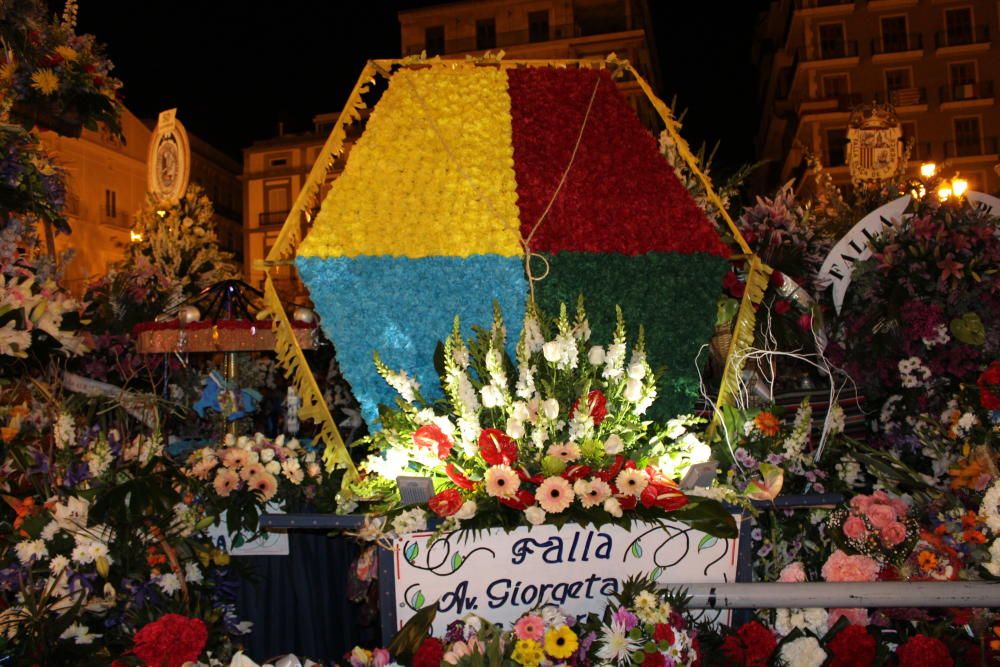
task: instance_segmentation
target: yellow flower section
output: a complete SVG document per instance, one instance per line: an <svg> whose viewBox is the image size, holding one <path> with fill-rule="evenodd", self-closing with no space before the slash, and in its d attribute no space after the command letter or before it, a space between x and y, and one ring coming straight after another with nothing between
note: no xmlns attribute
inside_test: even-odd
<svg viewBox="0 0 1000 667"><path fill-rule="evenodd" d="M391 255L415 258L430 256L465 256L483 254L516 256L522 253L511 135L510 101L505 73L495 68L451 68L403 69L394 75L385 94L371 115L363 135L351 151L344 172L333 183L311 231L299 248L299 256L344 257Z"/></svg>

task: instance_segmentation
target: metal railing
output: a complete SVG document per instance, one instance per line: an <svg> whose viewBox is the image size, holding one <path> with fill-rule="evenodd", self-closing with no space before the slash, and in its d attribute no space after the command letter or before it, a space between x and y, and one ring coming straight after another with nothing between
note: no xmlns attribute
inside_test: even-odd
<svg viewBox="0 0 1000 667"><path fill-rule="evenodd" d="M811 53L804 47L799 47L796 51L796 60L804 62L826 60L858 56L858 42L855 40L846 40L842 43L838 43L823 45L817 50Z"/></svg>
<svg viewBox="0 0 1000 667"><path fill-rule="evenodd" d="M935 35L935 47L939 48L987 43L990 41L990 35L989 26L986 25L972 26L969 30L938 31Z"/></svg>
<svg viewBox="0 0 1000 667"><path fill-rule="evenodd" d="M1000 606L1000 585L992 582L950 581L944 582L810 583L722 583L666 584L661 588L682 589L691 598L687 606L693 609L804 608L820 607L831 608L948 608L952 607L993 608Z"/></svg>
<svg viewBox="0 0 1000 667"><path fill-rule="evenodd" d="M927 103L926 90L924 87L911 87L898 89L891 91L887 94L883 92L877 92L875 98L877 102L884 103L887 101L894 106L901 107L919 105Z"/></svg>
<svg viewBox="0 0 1000 667"><path fill-rule="evenodd" d="M948 85L944 85L940 87L940 99L941 103L950 102L971 100L988 99L994 96L993 80L986 80L969 83L964 83Z"/></svg>
<svg viewBox="0 0 1000 667"><path fill-rule="evenodd" d="M964 157L971 157L993 155L998 154L998 141L996 136L990 137L982 137L977 141L965 141L961 142L949 141L945 142L944 147L945 158Z"/></svg>
<svg viewBox="0 0 1000 667"><path fill-rule="evenodd" d="M876 55L890 53L898 53L923 49L923 41L921 33L912 33L880 38L871 39L870 46L872 55Z"/></svg>
<svg viewBox="0 0 1000 667"><path fill-rule="evenodd" d="M496 33L492 46L482 44L474 35L467 37L455 39L445 39L443 54L458 53L495 48L501 48L518 45L543 42L582 36L586 36L587 32L577 25L565 24L566 25L550 26L547 35L540 35L536 32L529 29ZM600 32L615 32L627 29L624 17L619 25L615 20L610 23ZM405 55L415 55L426 49L426 44L420 43L407 45ZM431 53L428 48L428 55L439 55L439 53Z"/></svg>

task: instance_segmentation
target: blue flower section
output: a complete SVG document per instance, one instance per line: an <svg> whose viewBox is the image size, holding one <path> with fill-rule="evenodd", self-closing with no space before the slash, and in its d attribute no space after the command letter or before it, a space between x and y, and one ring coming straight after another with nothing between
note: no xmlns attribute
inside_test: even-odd
<svg viewBox="0 0 1000 667"><path fill-rule="evenodd" d="M421 385L421 393L430 400L442 396L439 379L433 360L436 344L449 336L455 315L461 318L463 336L472 336L472 325L488 327L492 321L494 300L501 306L507 330L508 352L512 357L523 325L527 288L521 258L495 255L479 255L467 257L436 257L414 258L383 256L337 257L297 257L297 266L321 319L322 328L334 345L340 366L361 405L363 418L373 428L380 404L395 405L396 394L377 373L371 355L376 350L389 368L413 374Z"/></svg>

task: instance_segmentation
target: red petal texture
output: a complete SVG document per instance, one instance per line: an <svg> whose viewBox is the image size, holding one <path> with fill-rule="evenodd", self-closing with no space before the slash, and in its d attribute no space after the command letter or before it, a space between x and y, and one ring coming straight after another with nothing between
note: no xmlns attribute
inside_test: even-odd
<svg viewBox="0 0 1000 667"><path fill-rule="evenodd" d="M571 158L596 81L598 89L572 168L552 207L531 238L530 249L535 252L573 251L633 255L651 252L705 253L725 257L731 254L712 225L684 187L658 149L657 141L641 124L606 71L583 69L525 68L508 71L515 167L523 236L527 238L547 207Z"/></svg>

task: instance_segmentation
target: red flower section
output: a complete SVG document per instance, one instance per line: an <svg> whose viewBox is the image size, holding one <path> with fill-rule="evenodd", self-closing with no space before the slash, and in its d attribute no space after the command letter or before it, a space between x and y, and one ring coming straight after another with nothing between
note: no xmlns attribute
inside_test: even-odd
<svg viewBox="0 0 1000 667"><path fill-rule="evenodd" d="M445 468L445 471L447 475L456 485L465 490L473 490L476 484L462 473L458 471L454 464L449 463Z"/></svg>
<svg viewBox="0 0 1000 667"><path fill-rule="evenodd" d="M479 439L480 454L485 462L490 465L498 465L502 464L511 465L517 460L518 450L516 442L509 436L501 430L492 428L482 430Z"/></svg>
<svg viewBox="0 0 1000 667"><path fill-rule="evenodd" d="M735 272L731 271L724 275L722 285L724 290L733 298L740 299L744 296L746 286L744 282L739 279Z"/></svg>
<svg viewBox="0 0 1000 667"><path fill-rule="evenodd" d="M755 620L738 628L735 634L728 635L723 642L722 650L731 664L746 667L767 667L769 661L777 646L777 642L773 632Z"/></svg>
<svg viewBox="0 0 1000 667"><path fill-rule="evenodd" d="M665 511L672 511L680 508L689 503L687 497L674 481L661 477L656 476L656 471L647 467L647 472L652 476L648 485L642 492L639 499L643 506L647 508L656 506Z"/></svg>
<svg viewBox="0 0 1000 667"><path fill-rule="evenodd" d="M415 445L435 451L439 459L443 460L447 458L453 447L453 443L443 431L435 424L427 424L417 429L412 436Z"/></svg>
<svg viewBox="0 0 1000 667"><path fill-rule="evenodd" d="M442 661L444 654L444 646L440 639L429 637L423 640L416 652L413 658L413 667L439 667Z"/></svg>
<svg viewBox="0 0 1000 667"><path fill-rule="evenodd" d="M134 646L132 653L148 665L155 665L159 667L181 667L184 663L197 661L206 644L208 637L207 629L201 619L191 618L176 614L166 614L158 620L146 625L137 632L133 638Z"/></svg>
<svg viewBox="0 0 1000 667"><path fill-rule="evenodd" d="M588 393L588 402L590 409L590 414L596 426L601 424L608 414L606 407L607 400L604 394L599 390L594 390ZM579 398L573 404L570 412L571 416L575 414L579 406Z"/></svg>
<svg viewBox="0 0 1000 667"><path fill-rule="evenodd" d="M634 255L652 252L706 253L726 258L730 253L711 224L660 153L657 143L622 97L607 71L584 69L525 68L508 71L515 168L522 234L534 252L580 251ZM552 199L571 159L573 163L557 196ZM598 88L585 126L584 121L596 84ZM576 155L572 158L581 126L584 130Z"/></svg>
<svg viewBox="0 0 1000 667"><path fill-rule="evenodd" d="M459 491L455 489L447 489L432 497L428 502L428 507L436 514L440 517L445 518L456 514L463 504L463 499Z"/></svg>
<svg viewBox="0 0 1000 667"><path fill-rule="evenodd" d="M827 667L871 667L876 655L876 641L862 625L849 625L840 632L829 642L827 646L831 659Z"/></svg>
<svg viewBox="0 0 1000 667"><path fill-rule="evenodd" d="M988 369L978 378L977 383L980 393L980 400L983 408L989 410L1000 410L1000 361L993 361Z"/></svg>
<svg viewBox="0 0 1000 667"><path fill-rule="evenodd" d="M947 648L940 640L921 634L916 634L897 649L896 655L899 667L953 667L954 663Z"/></svg>

